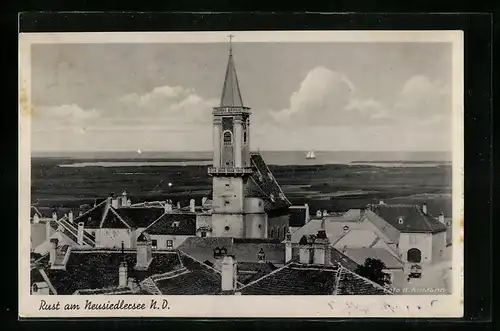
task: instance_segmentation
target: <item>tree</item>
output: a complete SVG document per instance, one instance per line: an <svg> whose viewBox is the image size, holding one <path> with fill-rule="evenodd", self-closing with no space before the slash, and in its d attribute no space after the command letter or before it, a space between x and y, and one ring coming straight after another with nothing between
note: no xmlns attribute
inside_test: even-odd
<svg viewBox="0 0 500 331"><path fill-rule="evenodd" d="M389 274L382 271L386 268L384 263L380 259L372 258L366 258L364 265L358 266L355 272L361 276L366 278L382 286L389 285L391 283Z"/></svg>

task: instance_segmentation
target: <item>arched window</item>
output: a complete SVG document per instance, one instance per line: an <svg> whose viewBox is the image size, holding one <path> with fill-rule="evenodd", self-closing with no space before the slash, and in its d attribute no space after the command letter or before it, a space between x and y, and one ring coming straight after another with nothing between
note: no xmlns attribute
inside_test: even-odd
<svg viewBox="0 0 500 331"><path fill-rule="evenodd" d="M243 133L243 141L244 145L247 145L247 133L246 129Z"/></svg>
<svg viewBox="0 0 500 331"><path fill-rule="evenodd" d="M232 141L232 133L229 131L225 131L223 135L223 141L225 146L229 146L233 144Z"/></svg>
<svg viewBox="0 0 500 331"><path fill-rule="evenodd" d="M273 238L274 238L274 229L271 229L270 232L270 237Z"/></svg>
<svg viewBox="0 0 500 331"><path fill-rule="evenodd" d="M283 235L286 236L287 232L287 228L285 225L283 228Z"/></svg>
<svg viewBox="0 0 500 331"><path fill-rule="evenodd" d="M280 238L280 229L278 226L277 231L277 238Z"/></svg>
<svg viewBox="0 0 500 331"><path fill-rule="evenodd" d="M408 250L407 255L407 261L411 263L419 263L421 262L422 254L420 250L416 248L411 248L413 249Z"/></svg>

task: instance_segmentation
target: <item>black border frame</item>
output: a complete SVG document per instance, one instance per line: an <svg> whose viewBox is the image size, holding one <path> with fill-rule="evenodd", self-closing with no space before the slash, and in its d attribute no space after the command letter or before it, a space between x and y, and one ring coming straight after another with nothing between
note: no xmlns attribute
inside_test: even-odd
<svg viewBox="0 0 500 331"><path fill-rule="evenodd" d="M19 15L19 32L88 32L121 31L184 31L203 30L207 31L278 30L394 30L464 30L465 87L465 219L474 221L465 222L465 259L464 318L454 321L489 321L492 316L491 304L492 282L492 254L491 245L493 201L493 162L492 79L492 63L493 17L492 13L469 13L429 14L409 13L405 14L373 13L354 14L274 13L253 12L241 13L165 13L101 12L87 13L27 12ZM269 327L274 328L295 325L303 328L305 323L313 323L318 326L333 322L344 322L348 319L268 319L239 319L247 323L236 323L233 318L231 325L241 327L248 325L257 328ZM107 323L106 327L144 327L142 320L121 318L121 322L115 319L99 319L98 326ZM411 319L412 325L418 322L426 327L437 324L449 328L448 319ZM188 320L198 326L216 326L199 320L166 318L161 320L177 324ZM342 325L357 328L372 324L374 319L349 319L350 325ZM17 289L12 287L16 296L3 311L12 312L17 310ZM13 174L6 182L10 192L17 192ZM383 319L384 328L387 322L393 324L402 319ZM17 284L17 273L12 272L13 280L10 284ZM208 319L212 321L221 321L227 319ZM66 319L64 323L72 323Z"/></svg>

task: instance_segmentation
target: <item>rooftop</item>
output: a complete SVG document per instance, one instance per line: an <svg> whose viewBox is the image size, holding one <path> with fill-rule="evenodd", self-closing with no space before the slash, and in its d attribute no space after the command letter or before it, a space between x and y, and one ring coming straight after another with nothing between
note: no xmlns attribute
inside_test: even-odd
<svg viewBox="0 0 500 331"><path fill-rule="evenodd" d="M164 213L155 221L147 227L144 231L152 235L196 235L196 214L192 213L178 213L171 212L167 213Z"/></svg>
<svg viewBox="0 0 500 331"><path fill-rule="evenodd" d="M400 232L421 233L436 233L446 231L446 226L438 221L436 218L424 213L421 207L416 205L410 205L396 204L392 205L384 204L368 205L369 210L380 217ZM370 214L366 213L367 216L370 220Z"/></svg>
<svg viewBox="0 0 500 331"><path fill-rule="evenodd" d="M134 270L137 253L126 249L123 253L118 250L93 249L85 250L81 250L73 249L66 264L66 270L52 270L47 266L48 258L48 254L41 262L41 266L45 271L51 283L60 295L73 294L76 290L89 289L100 289L114 287L118 285L118 281L119 275L118 271L120 263L123 261L127 262L128 270L128 276L133 278L139 282L144 279L150 276L181 268L181 264L179 256L176 251L153 251L153 260L147 271L138 271Z"/></svg>
<svg viewBox="0 0 500 331"><path fill-rule="evenodd" d="M202 262L208 261L213 263L217 260L214 256L214 250L217 248L221 249L225 247L227 254L233 255L238 262L258 262L258 252L262 249L265 255L265 261L275 264L283 264L285 260L285 244L271 240L241 240L225 237L188 237L178 248L179 250Z"/></svg>
<svg viewBox="0 0 500 331"><path fill-rule="evenodd" d="M346 295L350 294L355 295L369 295L392 294L391 292L365 278L357 275L342 266L336 265L331 266L313 265L305 265L294 262L290 262L284 266L257 280L246 285L238 290L244 295L330 295L339 294Z"/></svg>

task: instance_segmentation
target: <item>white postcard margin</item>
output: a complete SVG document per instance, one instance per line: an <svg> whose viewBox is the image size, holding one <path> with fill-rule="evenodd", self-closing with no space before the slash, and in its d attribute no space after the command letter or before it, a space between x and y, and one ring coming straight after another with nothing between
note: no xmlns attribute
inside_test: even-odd
<svg viewBox="0 0 500 331"><path fill-rule="evenodd" d="M452 43L453 53L453 202L453 248L452 269L453 295L341 296L144 296L30 296L30 228L29 223L31 186L30 182L31 134L31 45L39 43L204 43L227 42L228 32L123 32L101 33L19 33L19 40L19 201L18 205L20 218L18 227L19 237L18 259L19 263L19 314L20 318L45 317L64 317L68 318L87 317L194 317L198 318L217 317L303 317L318 318L341 317L392 317L407 318L416 317L431 318L463 316L463 132L464 92L463 31L443 31L238 31L236 42L368 42L421 42ZM84 309L87 301L97 304L116 303L120 300L132 304L143 305L145 309ZM49 304L59 305L60 310L38 310L42 300ZM162 308L156 309L150 307L153 300Z"/></svg>

